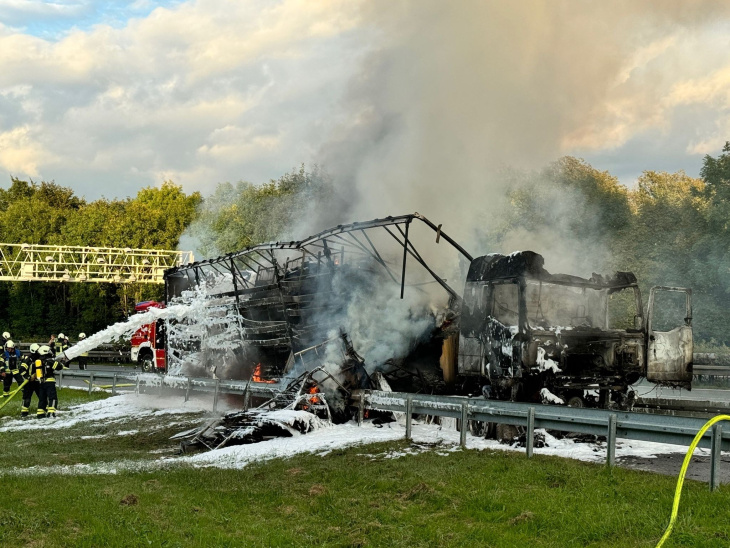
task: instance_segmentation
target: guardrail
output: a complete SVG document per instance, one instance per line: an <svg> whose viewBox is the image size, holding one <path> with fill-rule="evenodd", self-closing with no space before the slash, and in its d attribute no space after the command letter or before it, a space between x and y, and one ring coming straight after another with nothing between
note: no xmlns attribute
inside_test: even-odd
<svg viewBox="0 0 730 548"><path fill-rule="evenodd" d="M416 414L455 418L460 421L460 444L465 447L468 421L494 422L526 427L526 455L532 458L534 446L534 430L538 428L603 436L607 438L607 465L615 465L616 438L621 438L688 446L707 420L699 418L550 405L540 405L454 396L445 396L363 390L352 392L351 406L356 407L358 424L362 424L365 409L405 413L406 421L406 439L411 439L412 416ZM247 409L250 397L272 398L281 391L282 385L235 380L183 377L145 373L64 370L58 374L59 388L65 379L81 379L89 382L89 393L93 390L95 381L112 381L108 386L115 395L119 381L129 381L134 384L135 393L139 393L141 386L159 388L160 392L167 388L183 391L187 402L192 391L213 393L213 411L217 410L219 394L244 395L243 409ZM699 447L710 448L710 488L714 491L719 485L719 467L721 451L730 451L730 432L723 432L721 424L717 424L700 440Z"/></svg>
<svg viewBox="0 0 730 548"><path fill-rule="evenodd" d="M260 383L236 380L226 380L207 378L197 378L147 373L65 370L58 373L58 387L62 387L64 379L79 379L88 382L89 394L93 391L94 387L111 389L113 395L116 395L121 381L128 381L134 385L134 392L139 393L141 387L159 388L160 392L166 389L176 389L184 392L184 401L188 401L191 392L202 392L213 393L213 411L216 411L220 394L244 395L244 408L248 407L249 397L271 398L280 392L283 387L278 383ZM110 384L102 384L103 380Z"/></svg>
<svg viewBox="0 0 730 548"><path fill-rule="evenodd" d="M365 409L405 413L406 423L406 440L411 438L412 415L417 414L456 418L460 421L460 440L462 447L466 445L467 421L472 420L521 426L526 428L526 453L529 458L533 455L535 428L599 435L607 436L607 464L612 467L615 463L616 438L621 438L688 446L707 420L699 418L635 413L612 410L580 408L552 405L539 405L472 398L361 390L353 393L353 406L358 407L358 424L362 423ZM714 491L719 485L719 465L722 450L730 450L730 432L723 432L721 424L717 424L700 440L699 447L711 448L710 487Z"/></svg>
<svg viewBox="0 0 730 548"><path fill-rule="evenodd" d="M107 361L114 363L127 363L131 361L131 351L127 349L120 349L112 345L101 345L95 349L88 352L89 359L94 360L94 359ZM31 343L27 342L19 342L15 345L24 353L28 353Z"/></svg>
<svg viewBox="0 0 730 548"><path fill-rule="evenodd" d="M730 366L724 365L693 365L693 376L709 376L730 377Z"/></svg>

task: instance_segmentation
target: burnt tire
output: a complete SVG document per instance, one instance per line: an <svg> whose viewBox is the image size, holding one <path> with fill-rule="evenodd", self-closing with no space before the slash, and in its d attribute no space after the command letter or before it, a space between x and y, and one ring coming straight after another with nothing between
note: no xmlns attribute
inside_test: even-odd
<svg viewBox="0 0 730 548"><path fill-rule="evenodd" d="M474 420L470 420L468 423L468 430L472 435L476 437L487 438L494 436L494 423Z"/></svg>
<svg viewBox="0 0 730 548"><path fill-rule="evenodd" d="M496 439L501 443L506 443L510 444L516 441L518 441L522 433L520 427L514 425L500 424L496 424Z"/></svg>
<svg viewBox="0 0 730 548"><path fill-rule="evenodd" d="M569 398L567 402L568 407L578 408L582 408L586 407L586 403L581 396L574 396L570 398Z"/></svg>

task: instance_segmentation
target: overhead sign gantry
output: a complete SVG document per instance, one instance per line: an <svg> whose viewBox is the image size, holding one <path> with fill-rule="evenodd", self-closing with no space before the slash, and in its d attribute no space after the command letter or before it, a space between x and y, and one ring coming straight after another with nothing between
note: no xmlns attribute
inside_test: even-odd
<svg viewBox="0 0 730 548"><path fill-rule="evenodd" d="M149 283L160 284L164 283L164 272L168 269L185 265L194 261L193 253L189 251L77 246L66 246L0 243L0 281L90 282L97 283Z"/></svg>

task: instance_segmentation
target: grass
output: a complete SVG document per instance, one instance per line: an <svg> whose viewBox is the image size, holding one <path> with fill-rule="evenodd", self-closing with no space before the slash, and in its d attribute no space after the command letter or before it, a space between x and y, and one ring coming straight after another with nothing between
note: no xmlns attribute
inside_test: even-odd
<svg viewBox="0 0 730 548"><path fill-rule="evenodd" d="M466 450L443 456L432 450L396 459L386 457L387 453L408 447L407 442L391 442L335 451L326 456L309 455L251 465L241 470L196 469L182 466L153 472L126 472L114 475L7 475L14 466L159 458L158 450L170 447L169 433L186 428L182 423L174 427L146 418L102 426L84 423L62 430L6 432L1 434L0 479L3 488L0 503L0 546L64 546L418 546L653 547L666 526L672 502L675 478L578 462L554 457L537 456L529 460L519 453ZM714 547L730 545L730 487L711 494L706 485L688 481L674 534L666 546ZM63 390L60 401L89 401L86 391ZM134 436L116 436L117 429L139 429ZM190 423L200 420L200 416L174 418ZM93 433L104 438L81 439Z"/></svg>
<svg viewBox="0 0 730 548"><path fill-rule="evenodd" d="M404 441L339 451L324 457L311 455L254 465L239 471L185 468L151 473L128 473L106 476L3 477L3 511L0 515L0 541L3 545L82 546L488 546L577 547L586 546L653 546L666 524L672 499L673 479L620 469L608 470L603 467L551 457L528 459L514 453L463 451L444 457L431 451L398 459L367 456L404 447ZM730 545L727 523L730 513L730 489L710 494L704 484L689 483L676 531L667 546L713 547Z"/></svg>
<svg viewBox="0 0 730 548"><path fill-rule="evenodd" d="M159 458L161 454L172 454L179 448L179 444L170 440L170 436L195 426L200 422L202 413L187 413L172 420L168 417L162 424L158 417L121 417L98 422L92 421L79 423L70 428L42 430L41 436L38 430L19 430L0 433L0 442L5 450L0 452L0 471L21 462L23 467L86 464L119 460L149 460ZM97 391L91 392L62 387L59 391L60 409L67 409L72 406L109 397L109 393ZM21 405L19 393L0 413L0 417L19 418ZM29 417L25 420L34 426L50 419L35 419L37 399L33 396ZM136 433L119 435L123 431Z"/></svg>
<svg viewBox="0 0 730 548"><path fill-rule="evenodd" d="M109 397L109 393L96 391L88 395L88 391L65 388L58 389L59 408L62 409L76 405ZM22 392L16 394L0 411L0 420L4 417L11 417L16 418L20 416L20 411L22 396ZM30 415L35 415L38 401L37 397L33 394L30 410ZM10 390L13 392L17 389L17 384L13 383ZM0 403L4 403L5 399L0 399Z"/></svg>

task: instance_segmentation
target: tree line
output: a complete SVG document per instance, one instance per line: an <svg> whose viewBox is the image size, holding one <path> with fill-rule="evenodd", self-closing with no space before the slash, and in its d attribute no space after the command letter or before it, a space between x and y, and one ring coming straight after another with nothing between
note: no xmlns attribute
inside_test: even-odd
<svg viewBox="0 0 730 548"><path fill-rule="evenodd" d="M634 186L625 186L614 176L572 156L562 158L539 170L505 170L502 175L500 208L486 211L477 251L509 251L512 244L527 250L534 241L549 263L561 264L560 258L570 259L561 271L572 274L571 266L595 265L603 271L635 271L645 297L651 285L679 285L693 288L695 338L717 344L730 344L726 311L730 303L730 143L726 143L718 157L706 156L698 179L682 173L645 171ZM195 239L198 251L206 256L231 252L258 243L285 238L301 238L308 234L295 232L316 209L339 207L335 184L322 170L301 168L259 186L248 182L222 183L205 199L198 193L187 194L172 182L140 190L136 197L119 200L102 199L89 202L53 182L37 182L12 179L9 189L0 189L0 241L8 243L52 244L176 249L184 233ZM149 285L28 283L0 283L0 327L20 339L40 338L61 331L73 335L81 331L91 333L125 317L139 300L162 299L162 286Z"/></svg>

